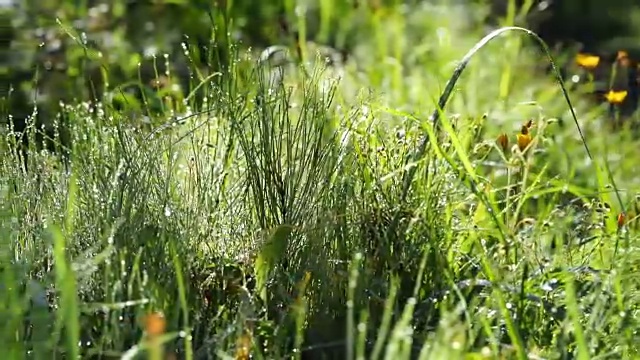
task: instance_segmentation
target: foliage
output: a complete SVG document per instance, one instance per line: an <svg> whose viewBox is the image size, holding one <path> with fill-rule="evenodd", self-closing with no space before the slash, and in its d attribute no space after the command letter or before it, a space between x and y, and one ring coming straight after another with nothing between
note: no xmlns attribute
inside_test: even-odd
<svg viewBox="0 0 640 360"><path fill-rule="evenodd" d="M629 129L637 115L627 113L614 132L608 106L625 97L608 87L610 104L597 104L584 96L595 86L581 55L580 69L557 54L563 72L584 77L566 93L542 68L549 62L531 36L511 33L480 43L489 12L485 5L426 2L344 2L325 0L307 8L292 1L256 4L248 1L125 3L71 5L68 1L22 2L12 17L19 25L35 10L45 45L39 48L28 45L34 33L17 31L11 44L11 93L3 110L9 122L0 142L0 250L0 338L8 358L80 357L85 358L373 358L637 358L638 318L637 193L636 139ZM33 108L29 96L36 90L45 97Z"/></svg>

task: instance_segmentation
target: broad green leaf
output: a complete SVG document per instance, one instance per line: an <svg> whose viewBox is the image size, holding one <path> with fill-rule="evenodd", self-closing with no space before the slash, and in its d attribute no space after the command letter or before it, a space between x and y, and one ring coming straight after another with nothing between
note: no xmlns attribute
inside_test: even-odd
<svg viewBox="0 0 640 360"><path fill-rule="evenodd" d="M266 286L273 269L285 255L292 228L290 225L280 225L268 233L270 234L263 245L255 262L256 284L261 298L265 301L267 300Z"/></svg>

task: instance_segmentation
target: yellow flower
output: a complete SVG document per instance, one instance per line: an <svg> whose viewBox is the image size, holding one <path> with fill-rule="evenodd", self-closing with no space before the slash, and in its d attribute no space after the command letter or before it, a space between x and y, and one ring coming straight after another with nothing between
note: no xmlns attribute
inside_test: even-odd
<svg viewBox="0 0 640 360"><path fill-rule="evenodd" d="M593 69L597 67L600 61L600 57L598 56L587 54L580 53L576 55L576 63L580 66L586 69Z"/></svg>
<svg viewBox="0 0 640 360"><path fill-rule="evenodd" d="M610 90L605 96L606 99L609 103L614 104L618 104L622 103L625 99L627 95L628 92L625 90L620 91L616 91Z"/></svg>
<svg viewBox="0 0 640 360"><path fill-rule="evenodd" d="M509 140L507 134L503 133L499 135L496 141L498 145L502 148L503 152L507 152L509 143Z"/></svg>
<svg viewBox="0 0 640 360"><path fill-rule="evenodd" d="M524 134L521 133L517 134L517 142L518 146L521 151L525 151L531 142L532 138L530 134Z"/></svg>
<svg viewBox="0 0 640 360"><path fill-rule="evenodd" d="M528 147L529 145L532 141L532 137L529 131L533 124L533 121L529 120L527 123L522 126L520 133L517 134L517 144L520 151L525 151Z"/></svg>

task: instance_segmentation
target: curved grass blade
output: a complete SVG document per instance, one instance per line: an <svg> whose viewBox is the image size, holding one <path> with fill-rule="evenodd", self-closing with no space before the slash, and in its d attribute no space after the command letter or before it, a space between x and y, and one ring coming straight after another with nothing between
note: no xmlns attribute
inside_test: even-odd
<svg viewBox="0 0 640 360"><path fill-rule="evenodd" d="M471 49L466 54L457 66L447 83L439 99L437 107L429 118L436 137L440 129L440 125L447 125L442 123L440 116L444 109L453 91L455 85L473 56L492 40L505 33L512 31L523 32L536 40L538 47L542 49L550 63L554 74L566 101L588 157L593 161L593 157L578 121L571 101L561 75L545 42L536 34L530 30L520 27L511 26L498 29L485 36ZM505 301L500 292L496 292L501 309L504 314L507 330L514 344L519 359L525 359L526 355L521 337L515 327L505 306ZM403 174L403 187L400 202L405 201L418 167L414 166ZM406 163L418 163L424 156L431 137L426 135L421 143L413 154L407 158ZM493 278L492 269L483 257L483 266L489 278ZM398 219L396 215L390 227L395 228ZM610 180L616 189L612 175L608 172ZM618 195L621 207L623 205ZM453 131L449 126L448 131ZM581 343L581 348L585 344Z"/></svg>
<svg viewBox="0 0 640 360"><path fill-rule="evenodd" d="M432 114L429 119L437 130L440 118L440 113L445 107L453 91L455 85L470 61L475 54L492 40L505 33L513 31L523 32L536 40L537 45L543 50L552 67L553 72L569 107L572 117L576 125L584 147L590 160L593 160L591 152L581 129L571 101L559 70L546 43L534 32L525 28L513 26L508 26L496 30L487 35L482 39L471 49L467 53L462 59L455 69L452 75L448 81L439 99L437 107ZM401 196L401 201L405 200L412 182L415 176L417 168L413 166L403 175L403 190ZM430 139L426 136L415 152L407 160L408 163L417 163L424 155Z"/></svg>

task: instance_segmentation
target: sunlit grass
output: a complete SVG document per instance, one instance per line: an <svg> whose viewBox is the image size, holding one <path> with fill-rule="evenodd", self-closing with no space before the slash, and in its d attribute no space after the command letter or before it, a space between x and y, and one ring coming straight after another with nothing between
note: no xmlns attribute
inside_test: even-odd
<svg viewBox="0 0 640 360"><path fill-rule="evenodd" d="M573 93L569 94L591 156L587 152L563 93L553 77L536 70L549 60L530 38L508 32L479 48L448 93L440 97L461 59L486 34L480 25L485 9L424 3L416 5L346 7L335 30L355 43L350 58L327 65L314 51L319 45L304 42L300 59L292 47L279 68L260 61L259 51L232 46L224 50L233 60L226 70L195 76L198 94L182 94L187 103L144 118L138 109L116 109L107 100L93 107L83 103L64 106L64 126L69 142L56 139L53 151L43 151L34 140L25 145L10 133L3 137L0 170L0 227L3 244L0 254L0 337L10 358L96 357L204 359L210 357L243 359L306 358L438 359L443 358L633 358L637 356L638 258L633 216L638 188L637 142L628 131L605 131L606 112ZM331 33L334 1L321 1L320 34ZM289 2L287 9L303 29L307 20ZM35 127L25 134L35 140Z"/></svg>

